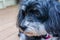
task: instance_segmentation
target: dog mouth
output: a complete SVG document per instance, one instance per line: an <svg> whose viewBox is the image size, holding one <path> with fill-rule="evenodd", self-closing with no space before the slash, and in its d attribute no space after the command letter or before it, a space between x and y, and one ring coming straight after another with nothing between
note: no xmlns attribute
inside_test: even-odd
<svg viewBox="0 0 60 40"><path fill-rule="evenodd" d="M29 36L33 36L34 34L31 32L25 32L25 34Z"/></svg>
<svg viewBox="0 0 60 40"><path fill-rule="evenodd" d="M52 38L52 36L48 34L44 35L39 35L41 36L37 35L39 36L32 34L34 33L28 32L24 33L32 37L42 38L46 40L48 40ZM33 35L35 36L32 36Z"/></svg>
<svg viewBox="0 0 60 40"><path fill-rule="evenodd" d="M53 36L47 34L46 35L36 36L34 37L44 38L45 39L49 39ZM30 32L26 32L26 34L31 36L34 35L34 34Z"/></svg>
<svg viewBox="0 0 60 40"><path fill-rule="evenodd" d="M28 36L39 36L35 29L32 27L28 28L23 32Z"/></svg>

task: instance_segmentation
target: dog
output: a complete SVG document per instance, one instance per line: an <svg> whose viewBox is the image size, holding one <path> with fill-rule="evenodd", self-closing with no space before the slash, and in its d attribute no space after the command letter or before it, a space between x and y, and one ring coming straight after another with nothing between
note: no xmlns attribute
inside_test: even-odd
<svg viewBox="0 0 60 40"><path fill-rule="evenodd" d="M60 40L60 2L59 4L58 0L23 0L20 4L19 15L18 13L17 20L17 25L19 29L19 32L20 40Z"/></svg>

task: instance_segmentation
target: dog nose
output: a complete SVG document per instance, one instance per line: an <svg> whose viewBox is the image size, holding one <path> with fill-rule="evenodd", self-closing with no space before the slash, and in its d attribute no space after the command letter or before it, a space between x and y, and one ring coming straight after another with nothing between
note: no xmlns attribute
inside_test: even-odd
<svg viewBox="0 0 60 40"><path fill-rule="evenodd" d="M23 31L26 30L27 27L25 26L20 26L20 27Z"/></svg>

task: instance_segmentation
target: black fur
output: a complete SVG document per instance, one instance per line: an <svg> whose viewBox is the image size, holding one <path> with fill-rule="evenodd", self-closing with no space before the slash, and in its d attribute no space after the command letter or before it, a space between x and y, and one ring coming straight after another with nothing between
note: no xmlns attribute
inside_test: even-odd
<svg viewBox="0 0 60 40"><path fill-rule="evenodd" d="M23 25L25 21L25 20L31 21L30 22L36 22L36 21L39 22L43 24L44 23L45 24L45 29L46 29L47 33L52 34L53 36L60 37L60 3L58 2L58 0L34 0L32 1L32 0L29 1L29 0L26 0L21 2L20 6L21 8L20 7L19 14L18 13L17 24L19 28L21 28L23 31L27 29L27 26ZM40 40L40 38L39 37L36 37L37 39L34 38L34 37L28 37L28 36L26 36L27 37L26 40L28 40L30 38L30 40ZM23 9L22 6L26 7ZM31 39L31 38L33 38L33 39ZM36 15L35 15L36 14ZM39 38L39 39L38 38Z"/></svg>

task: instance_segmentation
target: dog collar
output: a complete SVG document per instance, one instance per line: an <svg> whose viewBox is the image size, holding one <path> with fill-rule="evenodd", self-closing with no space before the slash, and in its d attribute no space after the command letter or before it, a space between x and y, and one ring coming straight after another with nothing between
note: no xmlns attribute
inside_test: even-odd
<svg viewBox="0 0 60 40"><path fill-rule="evenodd" d="M49 35L47 35L46 38L47 39L51 38L51 36Z"/></svg>
<svg viewBox="0 0 60 40"><path fill-rule="evenodd" d="M46 38L46 40L50 39L52 36L48 34L47 34L45 38Z"/></svg>

